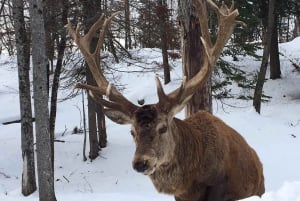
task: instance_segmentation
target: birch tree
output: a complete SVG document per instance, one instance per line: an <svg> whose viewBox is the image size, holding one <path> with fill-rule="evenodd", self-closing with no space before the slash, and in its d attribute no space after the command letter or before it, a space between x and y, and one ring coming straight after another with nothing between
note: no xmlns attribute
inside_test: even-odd
<svg viewBox="0 0 300 201"><path fill-rule="evenodd" d="M38 179L39 187L39 201L56 201L54 190L54 173L53 166L51 160L51 142L49 128L48 94L47 77L47 64L45 46L45 33L43 15L43 11L42 0L30 0L30 15L31 23L32 45L32 53L33 75L34 108L35 112L36 121L35 126L36 134L37 156Z"/></svg>
<svg viewBox="0 0 300 201"><path fill-rule="evenodd" d="M12 0L13 6L13 14L15 34L17 54L19 89L20 108L21 124L21 146L23 163L22 182L22 194L26 196L31 194L36 191L35 163L34 158L34 138L33 134L32 113L31 103L30 80L29 76L30 62L30 41L28 37L28 31L26 30L24 16L24 7L23 0Z"/></svg>

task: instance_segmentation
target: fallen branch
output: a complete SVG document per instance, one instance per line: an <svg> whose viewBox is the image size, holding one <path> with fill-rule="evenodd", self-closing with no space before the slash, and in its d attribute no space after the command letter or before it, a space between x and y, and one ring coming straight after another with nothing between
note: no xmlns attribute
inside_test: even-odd
<svg viewBox="0 0 300 201"><path fill-rule="evenodd" d="M4 125L7 125L17 123L21 123L21 119L17 119L19 120L14 120L1 123ZM34 116L32 119L32 122L36 121L35 120Z"/></svg>
<svg viewBox="0 0 300 201"><path fill-rule="evenodd" d="M54 142L58 142L65 143L65 141L63 140L56 140L55 138Z"/></svg>
<svg viewBox="0 0 300 201"><path fill-rule="evenodd" d="M70 182L64 175L63 177L69 184Z"/></svg>
<svg viewBox="0 0 300 201"><path fill-rule="evenodd" d="M2 175L6 178L9 179L7 178L12 178L10 176L2 172L0 172L0 175Z"/></svg>
<svg viewBox="0 0 300 201"><path fill-rule="evenodd" d="M283 53L281 52L279 52L280 55L284 57L294 66L296 70L299 70L300 69L300 65L295 62Z"/></svg>

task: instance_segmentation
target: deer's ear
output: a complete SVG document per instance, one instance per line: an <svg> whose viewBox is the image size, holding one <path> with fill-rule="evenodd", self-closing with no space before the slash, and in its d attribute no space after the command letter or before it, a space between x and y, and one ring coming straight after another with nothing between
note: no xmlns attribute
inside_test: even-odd
<svg viewBox="0 0 300 201"><path fill-rule="evenodd" d="M111 120L116 123L121 124L131 124L132 122L132 120L130 116L120 111L119 111L112 109L104 109L104 114Z"/></svg>

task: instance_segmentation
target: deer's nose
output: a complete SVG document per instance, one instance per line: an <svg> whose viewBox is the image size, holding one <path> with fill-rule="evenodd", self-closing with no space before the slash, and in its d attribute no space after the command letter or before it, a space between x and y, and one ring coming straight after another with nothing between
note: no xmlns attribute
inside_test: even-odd
<svg viewBox="0 0 300 201"><path fill-rule="evenodd" d="M142 160L144 161L137 161L133 163L133 168L138 172L143 172L148 169L149 165L148 167L148 161L146 160Z"/></svg>

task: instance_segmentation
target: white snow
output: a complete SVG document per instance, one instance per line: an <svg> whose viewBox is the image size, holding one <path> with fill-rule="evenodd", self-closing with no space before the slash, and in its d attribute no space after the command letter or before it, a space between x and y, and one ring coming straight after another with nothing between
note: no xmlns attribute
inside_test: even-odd
<svg viewBox="0 0 300 201"><path fill-rule="evenodd" d="M261 116L255 112L250 101L231 99L225 99L223 106L220 101L214 100L214 113L228 124L241 133L252 147L256 150L264 166L266 192L261 198L253 197L245 199L245 201L300 201L300 78L300 74L291 64L286 57L281 57L282 79L276 80L267 80L264 89L264 93L272 97L271 101L262 104ZM80 127L82 124L79 111L76 107L81 108L81 96L58 104L58 109L56 131L56 139L66 141L55 143L55 188L57 199L61 201L138 201L173 200L172 196L157 193L151 182L146 176L136 173L131 166L131 162L134 150L134 144L129 131L129 126L118 125L107 120L108 147L103 149L96 160L83 162L82 158L83 134L72 134L72 129L76 126ZM38 201L38 192L24 198L21 193L22 165L22 158L20 138L20 124L12 124L8 125L0 125L0 146L1 150L0 159L0 201ZM162 76L162 70L158 68L154 72L140 73L135 72L142 69L137 66L144 65L136 61L135 65L113 64L120 71L127 70L134 71L134 73L118 73L119 82L125 86L124 94L132 101L136 103L138 99L145 98L146 103L153 103L157 101L154 78L155 74ZM0 122L19 116L17 68L15 59L2 54L0 60ZM134 56L141 55L148 64L147 68L151 68L161 61L159 50L155 49L144 49L140 50L133 50ZM291 42L280 45L280 50L299 64L300 37ZM164 88L169 91L180 85L181 73L181 60L172 61L173 70L171 75L173 81ZM254 72L258 70L260 62L248 57L241 57L240 65L248 72ZM240 91L233 84L231 90ZM183 118L183 113L179 113L178 117Z"/></svg>

